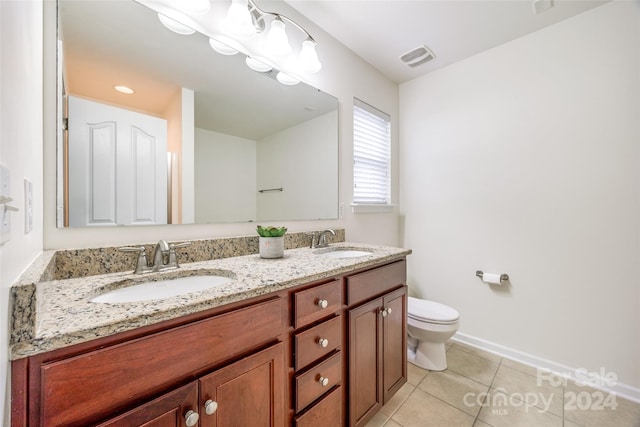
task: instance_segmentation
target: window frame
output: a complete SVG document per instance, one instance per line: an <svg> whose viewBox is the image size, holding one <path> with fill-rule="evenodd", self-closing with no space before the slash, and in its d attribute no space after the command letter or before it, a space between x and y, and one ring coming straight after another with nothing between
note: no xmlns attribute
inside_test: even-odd
<svg viewBox="0 0 640 427"><path fill-rule="evenodd" d="M351 208L354 213L368 213L389 212L393 211L391 184L392 175L391 124L391 116L384 112L357 98L353 99L353 168L352 173L353 183L352 187L353 193ZM384 196L384 201L377 202L373 197L369 200L356 198L356 188L359 181L357 176L362 174L362 170L357 164L363 160L373 167L373 172L378 174L378 178L374 177L371 183L377 185L384 184L384 190L378 193L378 196ZM373 140L377 147L367 153L359 153L358 149L364 145L358 142L358 138L363 137L357 133L363 127L358 125L364 125L375 131L386 125L386 132L381 132L371 135ZM358 124L358 120L365 120L368 114L372 120ZM374 164L381 162L385 163L381 169ZM380 180L380 172L384 172L386 178Z"/></svg>

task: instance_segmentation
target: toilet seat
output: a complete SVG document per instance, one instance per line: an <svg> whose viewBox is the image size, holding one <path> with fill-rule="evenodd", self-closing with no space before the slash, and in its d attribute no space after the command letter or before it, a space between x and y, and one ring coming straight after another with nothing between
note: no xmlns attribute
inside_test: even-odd
<svg viewBox="0 0 640 427"><path fill-rule="evenodd" d="M408 317L420 321L438 324L448 324L455 323L459 318L459 313L454 309L446 305L431 301L412 297L408 297Z"/></svg>

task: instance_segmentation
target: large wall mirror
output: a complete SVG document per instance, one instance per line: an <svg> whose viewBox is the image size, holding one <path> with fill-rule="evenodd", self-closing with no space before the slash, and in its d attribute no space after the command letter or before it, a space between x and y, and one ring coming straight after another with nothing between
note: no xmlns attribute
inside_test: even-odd
<svg viewBox="0 0 640 427"><path fill-rule="evenodd" d="M338 99L303 83L290 86L279 83L272 73L260 73L247 68L244 55L224 56L212 50L204 34L179 35L163 27L154 11L133 0L112 1L58 0L58 60L59 109L65 113L59 119L57 175L57 225L71 227L332 219L338 218ZM117 85L128 86L135 93L127 94L114 90Z"/></svg>

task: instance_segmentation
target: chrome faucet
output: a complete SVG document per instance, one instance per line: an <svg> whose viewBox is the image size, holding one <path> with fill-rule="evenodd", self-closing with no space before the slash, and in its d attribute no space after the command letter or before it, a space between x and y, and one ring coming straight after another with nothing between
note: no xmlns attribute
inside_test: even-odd
<svg viewBox="0 0 640 427"><path fill-rule="evenodd" d="M311 236L311 241L310 248L323 248L328 246L326 235L329 233L335 236L336 234L334 230L330 229L326 229L318 232L307 232L306 234Z"/></svg>
<svg viewBox="0 0 640 427"><path fill-rule="evenodd" d="M169 264L168 260L170 248L168 243L163 240L159 240L155 247L153 257L153 270L158 271Z"/></svg>
<svg viewBox="0 0 640 427"><path fill-rule="evenodd" d="M331 229L325 229L319 233L318 242L318 247L323 248L321 247L326 247L329 245L326 237L328 233L330 233L334 236L336 235L335 231Z"/></svg>
<svg viewBox="0 0 640 427"><path fill-rule="evenodd" d="M133 247L122 247L118 249L123 252L138 252L134 274L141 274L179 268L178 258L176 253L176 249L190 245L190 242L186 242L175 244L170 244L163 240L159 240L155 247L153 255L153 265L148 265L145 246Z"/></svg>

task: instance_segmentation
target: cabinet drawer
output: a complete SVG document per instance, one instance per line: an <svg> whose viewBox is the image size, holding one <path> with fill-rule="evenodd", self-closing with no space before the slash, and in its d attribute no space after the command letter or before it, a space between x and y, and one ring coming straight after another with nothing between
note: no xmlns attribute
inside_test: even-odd
<svg viewBox="0 0 640 427"><path fill-rule="evenodd" d="M41 393L43 424L50 426L76 424L89 424L110 414L126 408L132 404L132 397L141 400L154 396L199 371L230 358L235 354L258 346L272 340L283 331L281 298L275 298L248 307L116 345L93 351L66 359L42 365L41 370L42 386ZM78 404L78 398L82 394L82 404Z"/></svg>
<svg viewBox="0 0 640 427"><path fill-rule="evenodd" d="M352 305L382 294L388 291L405 284L406 280L406 261L402 260L394 263L361 273L350 276L346 278L347 284L347 304Z"/></svg>
<svg viewBox="0 0 640 427"><path fill-rule="evenodd" d="M329 390L335 385L341 382L343 369L342 364L342 353L338 352L325 361L313 367L295 378L296 412L299 412L312 402L321 396Z"/></svg>
<svg viewBox="0 0 640 427"><path fill-rule="evenodd" d="M319 402L303 414L296 418L294 425L296 427L324 427L328 426L335 427L343 426L342 403L342 387L337 387Z"/></svg>
<svg viewBox="0 0 640 427"><path fill-rule="evenodd" d="M306 366L312 362L331 352L342 344L342 318L338 316L324 322L306 331L295 334L294 338L295 360L295 369L298 370Z"/></svg>
<svg viewBox="0 0 640 427"><path fill-rule="evenodd" d="M342 282L339 280L335 280L326 284L317 286L294 293L294 327L297 328L323 318L339 310L342 306Z"/></svg>

